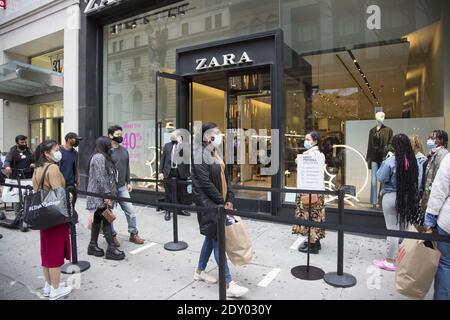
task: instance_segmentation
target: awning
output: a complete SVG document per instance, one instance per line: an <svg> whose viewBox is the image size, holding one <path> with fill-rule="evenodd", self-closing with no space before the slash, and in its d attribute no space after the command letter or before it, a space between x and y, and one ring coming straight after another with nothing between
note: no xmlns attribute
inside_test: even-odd
<svg viewBox="0 0 450 320"><path fill-rule="evenodd" d="M62 92L63 90L63 74L42 68L16 61L11 61L0 66L0 98L15 101L22 101L25 99L47 94Z"/></svg>

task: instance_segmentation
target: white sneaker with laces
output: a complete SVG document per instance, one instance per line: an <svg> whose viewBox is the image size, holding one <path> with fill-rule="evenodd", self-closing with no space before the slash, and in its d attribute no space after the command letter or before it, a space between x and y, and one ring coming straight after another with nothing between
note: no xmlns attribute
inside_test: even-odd
<svg viewBox="0 0 450 320"><path fill-rule="evenodd" d="M209 284L213 284L217 283L217 279L212 276L208 275L205 271L201 271L201 273L198 273L197 270L194 273L194 277L193 277L195 281L204 281Z"/></svg>
<svg viewBox="0 0 450 320"><path fill-rule="evenodd" d="M49 283L45 282L45 287L44 285L43 291L42 293L44 297L49 297L50 295L51 289L51 285ZM66 284L63 282L62 281L59 285L64 287Z"/></svg>
<svg viewBox="0 0 450 320"><path fill-rule="evenodd" d="M52 286L51 289L49 297L50 300L56 300L61 298L67 295L72 291L72 287L70 286L65 287L60 285L61 286L57 289L54 289Z"/></svg>
<svg viewBox="0 0 450 320"><path fill-rule="evenodd" d="M227 297L236 298L242 297L244 295L248 292L248 288L238 285L236 282L232 281L229 283L229 287L226 289L226 293Z"/></svg>

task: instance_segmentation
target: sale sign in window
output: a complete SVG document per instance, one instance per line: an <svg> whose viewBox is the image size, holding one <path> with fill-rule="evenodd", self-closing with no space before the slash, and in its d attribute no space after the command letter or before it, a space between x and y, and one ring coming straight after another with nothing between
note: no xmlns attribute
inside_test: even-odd
<svg viewBox="0 0 450 320"><path fill-rule="evenodd" d="M2 9L6 9L6 0L0 0L0 8Z"/></svg>

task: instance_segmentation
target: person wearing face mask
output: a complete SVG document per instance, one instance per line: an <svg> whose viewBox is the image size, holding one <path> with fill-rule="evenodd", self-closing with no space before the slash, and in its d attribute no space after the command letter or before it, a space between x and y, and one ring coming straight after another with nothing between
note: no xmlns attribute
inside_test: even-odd
<svg viewBox="0 0 450 320"><path fill-rule="evenodd" d="M132 191L132 187L130 177L130 167L129 154L126 148L122 147L121 144L123 141L123 128L115 124L108 129L108 136L111 141L112 148L111 151L111 157L114 163L118 173L118 181L117 185L118 189L118 196L124 198L130 198L130 192ZM126 216L128 227L128 231L130 235L129 240L132 243L141 245L144 244L144 239L141 238L138 233L136 217L132 203L128 202L119 201L119 203ZM114 229L114 225L112 225L113 237L115 243L119 248L120 244L117 238L117 234Z"/></svg>
<svg viewBox="0 0 450 320"><path fill-rule="evenodd" d="M182 138L177 129L175 130L170 135L171 142L165 144L160 162L159 171L159 180L165 180L164 186L165 190L166 202L172 202L171 179L176 178L180 180L186 180L189 176L189 164L179 163L176 158L183 157L183 151L181 146L182 142ZM187 184L177 183L177 196L176 203L183 203L183 197L186 193ZM189 212L181 209L178 214L186 216L190 216ZM166 209L165 218L166 222L170 220L170 211Z"/></svg>
<svg viewBox="0 0 450 320"><path fill-rule="evenodd" d="M317 222L324 222L325 220L324 195L311 194L311 203L309 203L309 195L305 195L297 194L296 199L296 208L295 213L296 217L302 220L309 220L309 206L311 206L311 220ZM322 151L321 138L318 132L313 131L305 136L304 147L307 150L302 154L315 157L322 158L325 164L325 157ZM308 252L308 245L309 247L309 252L313 254L318 254L321 249L321 245L320 240L325 238L325 229L311 227L311 235L309 244L307 239L299 246L298 250L305 253ZM298 225L294 225L292 229L292 234L299 234L303 236L308 236L308 227Z"/></svg>
<svg viewBox="0 0 450 320"><path fill-rule="evenodd" d="M69 226L66 224L62 224L40 231L41 253L42 264L45 281L45 285L43 289L43 295L51 300L55 300L67 295L72 291L72 288L60 282L61 267L64 263L65 259L70 261L71 253L71 248L69 234ZM65 180L57 164L61 160L62 156L59 145L53 140L47 140L42 143L40 148L41 153L37 167L32 178L34 192L38 191L40 186L43 177L43 188L45 191L54 190L65 186Z"/></svg>
<svg viewBox="0 0 450 320"><path fill-rule="evenodd" d="M440 130L434 130L430 135L427 141L427 146L430 151L428 157L428 161L426 166L422 198L420 203L420 207L417 225L423 225L424 221L424 217L427 210L428 201L430 196L432 185L440 166L441 162L448 153L447 146L448 148L448 135L446 131Z"/></svg>
<svg viewBox="0 0 450 320"><path fill-rule="evenodd" d="M8 178L13 179L17 179L19 174L21 179L31 179L33 175L33 171L35 166L33 156L32 150L28 147L27 142L27 137L23 135L18 135L15 139L16 145L11 148L9 152L6 156L4 164L4 172ZM16 218L20 213L21 207L20 203L13 203L13 207ZM23 231L27 231L27 227L22 227L21 230Z"/></svg>
<svg viewBox="0 0 450 320"><path fill-rule="evenodd" d="M76 149L79 145L82 138L73 132L69 132L65 137L66 143L60 147L62 158L59 164L60 169L65 179L66 183L67 190L71 193L72 197L72 204L75 208L75 205L77 198L76 188L78 188L80 184L80 177L78 165L78 153Z"/></svg>
<svg viewBox="0 0 450 320"><path fill-rule="evenodd" d="M86 203L87 210L91 211L95 211L91 231L91 239L88 248L88 255L92 255L98 257L104 256L108 259L113 260L121 260L125 259L125 253L118 248L113 239L113 231L112 226L102 214L106 209L113 209L115 206L115 201L108 199L104 199L97 197L87 196ZM96 141L96 145L94 153L89 161L88 174L88 181L87 192L118 197L117 182L118 173L110 153L112 148L111 140L107 137L99 137ZM105 254L104 250L98 247L98 239L101 226L103 229L103 233L107 242L108 246Z"/></svg>
<svg viewBox="0 0 450 320"><path fill-rule="evenodd" d="M221 156L220 148L222 147L222 135L216 124L208 122L202 125L202 147L196 145L194 153L201 154L202 164L195 163L193 167L192 177L194 189L194 200L197 206L211 208L211 210L198 212L197 215L201 234L205 236L200 255L198 264L193 277L195 281L202 281L212 284L217 282L216 278L205 272L210 256L213 251L217 264L219 260L219 256L217 230L217 214L216 207L223 204L226 210L233 210L234 195L231 189L231 185L226 166ZM232 280L231 274L227 263L225 263L225 275L227 286L226 292L227 296L236 298L245 295L249 289L239 285Z"/></svg>

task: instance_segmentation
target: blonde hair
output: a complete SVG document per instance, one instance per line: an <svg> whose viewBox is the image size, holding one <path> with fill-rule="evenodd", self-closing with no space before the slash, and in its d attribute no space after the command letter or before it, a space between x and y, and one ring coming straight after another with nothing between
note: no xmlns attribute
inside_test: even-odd
<svg viewBox="0 0 450 320"><path fill-rule="evenodd" d="M419 136L415 134L412 135L411 134L409 138L413 149L415 153L419 152L423 153L423 147Z"/></svg>

